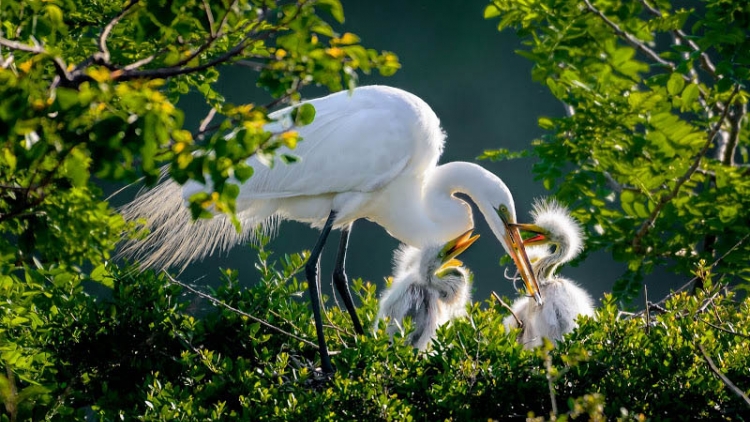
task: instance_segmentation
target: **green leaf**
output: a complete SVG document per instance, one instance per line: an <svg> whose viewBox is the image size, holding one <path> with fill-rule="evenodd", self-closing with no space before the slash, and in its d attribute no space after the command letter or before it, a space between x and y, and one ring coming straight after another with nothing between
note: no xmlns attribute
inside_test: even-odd
<svg viewBox="0 0 750 422"><path fill-rule="evenodd" d="M698 85L694 83L689 83L684 89L682 93L682 100L681 111L684 112L692 109L696 102L699 96L700 90Z"/></svg>
<svg viewBox="0 0 750 422"><path fill-rule="evenodd" d="M669 94L674 95L679 95L682 91L685 85L685 81L682 75L674 71L671 75L667 83L667 90Z"/></svg>
<svg viewBox="0 0 750 422"><path fill-rule="evenodd" d="M485 7L483 15L484 19L490 19L498 16L502 13L501 12L497 6L493 4L490 4Z"/></svg>
<svg viewBox="0 0 750 422"><path fill-rule="evenodd" d="M341 4L340 0L318 0L316 3L317 7L327 11L331 14L336 21L343 24L345 20L343 7Z"/></svg>
<svg viewBox="0 0 750 422"><path fill-rule="evenodd" d="M249 179L254 173L254 169L250 166L244 163L240 163L234 167L234 175L238 180L239 182L243 183Z"/></svg>
<svg viewBox="0 0 750 422"><path fill-rule="evenodd" d="M306 103L294 109L292 116L297 126L304 126L310 124L314 119L316 111L313 105L309 103Z"/></svg>

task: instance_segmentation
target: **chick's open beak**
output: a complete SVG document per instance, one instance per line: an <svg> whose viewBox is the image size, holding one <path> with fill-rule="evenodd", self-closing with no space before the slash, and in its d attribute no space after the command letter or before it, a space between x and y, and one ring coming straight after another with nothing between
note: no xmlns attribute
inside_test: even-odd
<svg viewBox="0 0 750 422"><path fill-rule="evenodd" d="M530 264L519 229L518 224L510 224L501 213L500 216L505 226L506 231L505 238L506 243L511 246L509 249L509 253L517 267L526 287L528 295L533 296L538 305L542 305L543 301L536 278Z"/></svg>
<svg viewBox="0 0 750 422"><path fill-rule="evenodd" d="M510 226L526 232L534 233L536 235L523 240L524 246L531 246L544 244L549 241L548 234L546 230L534 224L512 223Z"/></svg>
<svg viewBox="0 0 750 422"><path fill-rule="evenodd" d="M441 267L437 270L439 271L445 268L462 266L462 262L455 258L471 246L480 236L476 235L472 236L473 229L470 229L458 237L446 243L444 247L441 250L438 256L441 261Z"/></svg>

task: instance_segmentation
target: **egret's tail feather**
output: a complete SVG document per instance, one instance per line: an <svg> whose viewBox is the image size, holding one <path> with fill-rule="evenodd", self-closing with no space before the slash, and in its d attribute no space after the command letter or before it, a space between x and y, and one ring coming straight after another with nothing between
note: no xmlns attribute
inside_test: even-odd
<svg viewBox="0 0 750 422"><path fill-rule="evenodd" d="M140 262L142 268L164 269L174 267L184 270L190 262L201 259L216 252L226 251L238 244L251 239L256 227L261 226L263 231L267 233L273 232L277 222L269 215L260 215L247 209L237 215L240 221L242 229L239 233L226 215L217 215L210 219L193 220L189 210L183 203L181 186L170 180L166 180L156 187L141 194L129 204L119 210L127 221L146 220L145 227L150 231L144 240L130 239L125 241L117 256L132 259Z"/></svg>

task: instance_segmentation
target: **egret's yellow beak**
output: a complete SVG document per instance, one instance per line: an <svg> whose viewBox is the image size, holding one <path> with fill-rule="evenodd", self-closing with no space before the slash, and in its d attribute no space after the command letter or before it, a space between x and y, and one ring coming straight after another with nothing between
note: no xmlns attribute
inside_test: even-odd
<svg viewBox="0 0 750 422"><path fill-rule="evenodd" d="M455 267L459 267L463 265L462 262L455 258L471 246L480 236L476 235L472 236L473 229L470 229L458 237L446 243L439 253L438 256L442 265L438 268L437 273L446 268Z"/></svg>
<svg viewBox="0 0 750 422"><path fill-rule="evenodd" d="M525 224L517 223L510 225L520 230L536 234L536 236L531 237L524 240L523 241L524 246L532 246L545 244L549 242L548 231L536 225L532 224Z"/></svg>
<svg viewBox="0 0 750 422"><path fill-rule="evenodd" d="M528 256L526 252L524 243L519 230L518 224L508 222L506 217L503 213L499 212L498 213L506 229L505 237L505 241L510 247L508 251L516 266L524 282L528 294L534 298L538 305L542 305L543 301L536 278L532 269Z"/></svg>

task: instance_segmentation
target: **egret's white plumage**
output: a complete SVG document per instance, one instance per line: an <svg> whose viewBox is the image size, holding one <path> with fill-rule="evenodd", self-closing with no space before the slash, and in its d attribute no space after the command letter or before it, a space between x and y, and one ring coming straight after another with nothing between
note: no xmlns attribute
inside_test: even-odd
<svg viewBox="0 0 750 422"><path fill-rule="evenodd" d="M425 350L435 336L438 327L452 320L466 315L466 306L470 301L469 273L458 261L453 265L444 266L439 255L442 246L433 245L420 249L405 245L401 245L394 255L394 277L391 285L383 294L380 301L379 310L374 329L378 328L379 321L388 319L387 333L392 337L395 333L403 330L403 320L410 316L414 329L407 338L407 342L421 350Z"/></svg>
<svg viewBox="0 0 750 422"><path fill-rule="evenodd" d="M358 87L350 94L345 91L309 101L317 109L313 124L297 128L302 140L293 151L283 147L278 152L300 156L300 161L290 165L277 164L270 168L254 157L247 160L255 170L253 177L241 185L237 203L237 214L243 230L237 234L228 218L222 215L193 223L183 200L198 192L210 191L209 187L190 181L183 188L172 181L167 181L142 195L121 210L127 220L145 219L151 232L146 240L126 243L124 254L138 259L144 266L161 268L182 266L217 251L223 251L248 239L258 226L267 225L274 218L306 222L315 227L322 227L333 210L337 213L332 228L346 227L356 219L366 218L381 225L394 237L406 244L418 247L428 244L443 243L474 227L470 205L452 195L463 192L475 202L508 253L517 257L507 239L507 230L496 210L505 206L508 222L515 223L516 216L513 196L501 179L476 164L465 162L453 162L437 166L445 138L438 119L430 107L419 98L405 91L385 86ZM267 128L277 132L286 128L284 116L291 114L291 107L270 114L277 121Z"/></svg>
<svg viewBox="0 0 750 422"><path fill-rule="evenodd" d="M322 356L326 354L317 296L317 261L331 228L341 228L343 232L334 278L340 293L347 284L343 269L349 228L354 220L366 218L379 224L402 243L417 247L443 243L474 227L470 205L453 195L462 192L475 203L505 250L513 259L529 289L542 302L517 230L509 225L517 220L512 195L501 179L476 164L458 161L437 166L445 137L436 114L426 103L414 95L398 89L381 86L366 86L308 101L316 110L315 120L309 125L296 128L302 139L294 150L282 148L277 152L297 155L301 160L291 165L266 166L256 156L246 160L255 170L253 177L241 185L236 204L242 231L238 233L225 215L193 223L183 202L196 192L210 192L211 188L192 181L182 187L169 180L140 196L121 210L129 221L145 219L151 232L145 240L128 242L122 250L123 255L135 258L144 266L161 268L186 265L216 251L224 251L250 238L258 227L270 228L280 220L289 219L308 223L323 229L306 267ZM276 121L266 128L275 133L287 129L292 108L286 108L270 114ZM357 329L358 321L346 286L345 302Z"/></svg>
<svg viewBox="0 0 750 422"><path fill-rule="evenodd" d="M528 348L536 347L543 343L543 337L555 342L561 340L564 334L571 332L577 325L575 320L580 315L594 316L593 301L587 292L570 279L554 274L559 266L575 258L582 250L582 229L576 220L572 218L566 208L553 200L535 202L532 213L533 224L524 226L544 237L527 243L527 252L545 301L540 307L528 297L519 298L512 305L513 312L523 322L523 331L518 341ZM517 328L517 322L513 316L507 316L504 321L506 328Z"/></svg>

